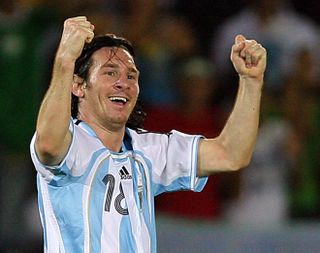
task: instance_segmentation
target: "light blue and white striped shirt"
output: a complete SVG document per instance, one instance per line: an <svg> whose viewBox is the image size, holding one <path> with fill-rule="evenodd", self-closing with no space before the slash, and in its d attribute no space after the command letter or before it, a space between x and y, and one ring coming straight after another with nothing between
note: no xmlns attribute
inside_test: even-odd
<svg viewBox="0 0 320 253"><path fill-rule="evenodd" d="M33 138L30 146L32 159L38 173L37 179L40 214L44 232L44 248L46 253L127 253L131 252L146 253L156 253L156 233L154 207L154 196L167 191L188 190L201 191L206 183L207 178L197 178L196 173L197 157L199 136L187 135L174 130L168 134L161 134L145 132L138 132L127 128L121 152L113 152L107 149L98 138L94 131L84 121L77 124L71 120L72 142L65 158L58 166L46 166L39 161L34 148L35 136Z"/></svg>

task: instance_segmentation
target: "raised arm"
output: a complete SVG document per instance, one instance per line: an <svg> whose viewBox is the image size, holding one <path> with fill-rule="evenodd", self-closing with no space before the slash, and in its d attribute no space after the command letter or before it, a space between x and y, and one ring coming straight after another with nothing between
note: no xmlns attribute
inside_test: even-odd
<svg viewBox="0 0 320 253"><path fill-rule="evenodd" d="M198 159L198 176L205 176L210 175L216 172L225 171L234 171L249 164L254 148L256 140L259 122L260 106L261 93L263 84L263 79L266 66L266 50L254 40L246 40L241 34L235 37L235 43L232 48L231 59L235 69L239 75L239 85L238 92L234 107L221 133L217 138L211 139L204 139L200 141Z"/></svg>
<svg viewBox="0 0 320 253"><path fill-rule="evenodd" d="M67 152L71 141L71 135L68 129L71 116L71 90L73 82L73 77L75 62L80 55L85 42L90 42L94 35L93 31L94 27L85 17L76 17L68 19L64 22L64 27L59 47L56 54L50 86L42 102L39 112L37 121L35 146L37 154L41 162L48 165L56 165L61 161Z"/></svg>

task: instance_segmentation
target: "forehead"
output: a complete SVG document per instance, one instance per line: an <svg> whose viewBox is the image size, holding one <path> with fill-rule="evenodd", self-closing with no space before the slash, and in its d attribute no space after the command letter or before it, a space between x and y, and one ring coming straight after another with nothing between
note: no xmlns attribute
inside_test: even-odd
<svg viewBox="0 0 320 253"><path fill-rule="evenodd" d="M93 54L92 58L94 62L95 63L99 65L104 64L108 62L117 63L121 65L124 65L132 67L133 65L135 68L135 63L133 58L128 51L123 48L115 47L103 47L98 50Z"/></svg>

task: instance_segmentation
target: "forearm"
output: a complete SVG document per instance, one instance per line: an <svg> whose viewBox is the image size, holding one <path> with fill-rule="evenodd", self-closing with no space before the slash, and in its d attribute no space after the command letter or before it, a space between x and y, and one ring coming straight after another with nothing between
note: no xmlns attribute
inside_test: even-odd
<svg viewBox="0 0 320 253"><path fill-rule="evenodd" d="M231 54L231 59L236 70L240 77L238 92L234 107L220 135L214 139L205 139L200 142L198 160L198 176L209 175L219 171L233 171L245 166L249 163L253 152L256 141L259 123L260 105L261 95L263 83L263 79L266 66L266 50L254 40L248 40L242 35L235 36L235 43L232 47Z"/></svg>
<svg viewBox="0 0 320 253"><path fill-rule="evenodd" d="M53 165L59 163L63 158L67 152L71 141L71 134L69 131L69 123L71 115L71 95L74 76L75 62L81 54L84 46L85 42L90 43L94 36L93 30L94 26L89 22L85 16L79 16L65 20L64 27L58 50L56 56L53 70L51 83L40 108L36 128L37 132L35 146L39 159L43 162L49 165Z"/></svg>
<svg viewBox="0 0 320 253"><path fill-rule="evenodd" d="M224 128L219 137L220 141L229 155L232 162L236 168L246 166L249 162L254 149L259 124L260 104L263 81L263 77L259 78L241 77L240 76L238 93L233 110Z"/></svg>
<svg viewBox="0 0 320 253"><path fill-rule="evenodd" d="M36 129L37 131L37 136L36 147L38 151L44 155L47 153L48 155L57 157L67 149L67 141L69 132L68 130L71 113L71 89L73 78L74 62L66 59L57 54L53 70L51 83L49 88L42 103L39 111Z"/></svg>

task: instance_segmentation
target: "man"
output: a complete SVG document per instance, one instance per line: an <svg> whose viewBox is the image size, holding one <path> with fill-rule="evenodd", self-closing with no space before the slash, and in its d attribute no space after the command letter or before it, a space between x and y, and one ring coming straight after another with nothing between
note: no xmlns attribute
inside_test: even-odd
<svg viewBox="0 0 320 253"><path fill-rule="evenodd" d="M247 40L241 35L236 37L231 56L234 66L240 77L238 96L232 113L219 137L211 139L188 135L175 131L165 134L149 133L140 129L134 130L126 126L140 127L134 120L142 114L135 107L139 92L138 80L139 72L134 62L132 46L126 40L110 35L94 38L94 27L84 16L66 19L60 44L57 52L50 86L40 108L35 135L31 144L31 155L38 173L39 206L44 230L45 252L156 252L156 236L153 197L163 192L186 189L201 191L206 181L206 176L221 171L231 171L236 170L248 164L254 147L258 125L260 99L266 62L266 53L263 47L253 40ZM71 120L71 110L76 118Z"/></svg>

